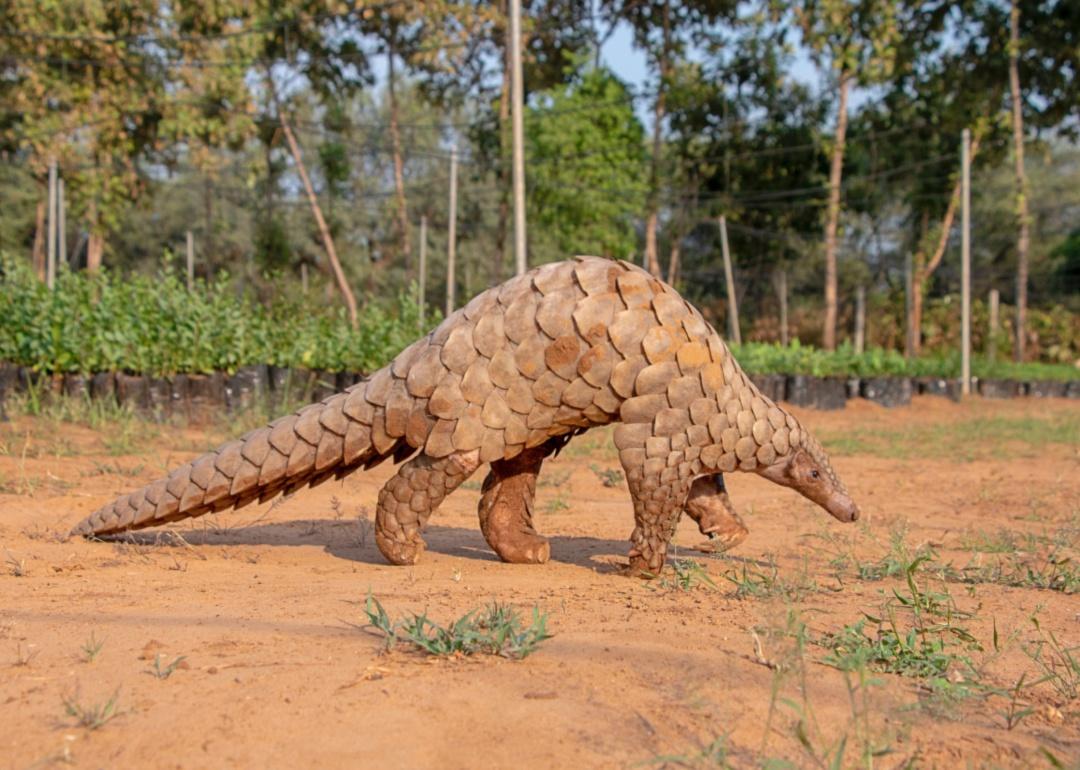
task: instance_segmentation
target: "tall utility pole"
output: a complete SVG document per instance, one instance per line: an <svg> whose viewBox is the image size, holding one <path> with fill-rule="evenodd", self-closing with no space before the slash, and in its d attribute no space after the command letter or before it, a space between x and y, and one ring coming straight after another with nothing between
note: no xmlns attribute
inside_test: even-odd
<svg viewBox="0 0 1080 770"><path fill-rule="evenodd" d="M427 217L423 214L420 221L419 248L418 285L418 305L419 323L422 331L425 324L426 292L426 274L427 268L426 264L427 252Z"/></svg>
<svg viewBox="0 0 1080 770"><path fill-rule="evenodd" d="M48 219L47 242L46 279L47 286L50 290L54 287L56 270L57 228L57 168L55 160L50 160L48 175Z"/></svg>
<svg viewBox="0 0 1080 770"><path fill-rule="evenodd" d="M1027 187L1024 160L1023 106L1018 67L1020 41L1019 36L1019 9L1018 0L1012 0L1010 7L1009 71L1012 109L1012 119L1016 191L1016 213L1018 222L1016 296L1016 333L1014 347L1014 357L1017 362L1023 362L1025 356L1028 270L1030 239L1030 220L1027 196Z"/></svg>
<svg viewBox="0 0 1080 770"><path fill-rule="evenodd" d="M741 334L738 316L737 304L732 265L728 242L726 222L726 217L721 215L719 225L727 291L728 307L728 325L730 341L737 345L741 345Z"/></svg>
<svg viewBox="0 0 1080 770"><path fill-rule="evenodd" d="M523 86L521 40L521 9L520 0L509 0L510 12L510 39L512 110L512 160L514 215L514 244L516 272L519 276L527 271L525 196L525 176L523 134Z"/></svg>
<svg viewBox="0 0 1080 770"><path fill-rule="evenodd" d="M962 215L961 225L962 293L962 314L961 387L963 396L971 393L971 365L970 361L971 345L971 277L970 250L970 130L964 129L962 136L962 191L961 195Z"/></svg>
<svg viewBox="0 0 1080 770"><path fill-rule="evenodd" d="M448 232L447 259L446 301L446 314L447 318L454 310L455 304L456 262L456 224L457 202L457 167L458 163L457 146L455 145L451 148Z"/></svg>

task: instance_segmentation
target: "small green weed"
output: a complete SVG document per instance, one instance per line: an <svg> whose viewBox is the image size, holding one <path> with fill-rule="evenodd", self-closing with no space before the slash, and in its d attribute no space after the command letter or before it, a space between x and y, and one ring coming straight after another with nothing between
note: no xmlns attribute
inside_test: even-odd
<svg viewBox="0 0 1080 770"><path fill-rule="evenodd" d="M1042 673L1041 678L1032 684L1049 683L1064 699L1071 700L1080 697L1080 645L1069 647L1063 645L1052 631L1043 629L1037 617L1033 616L1031 622L1040 637L1035 642L1022 646L1023 651L1036 665Z"/></svg>
<svg viewBox="0 0 1080 770"><path fill-rule="evenodd" d="M546 513L553 514L568 510L569 510L569 505L565 498L565 491L561 489L556 495L556 496L547 502L544 509Z"/></svg>
<svg viewBox="0 0 1080 770"><path fill-rule="evenodd" d="M117 706L121 689L117 688L113 695L104 702L96 704L84 704L79 701L77 692L74 696L64 696L62 699L66 714L75 719L77 725L85 728L90 731L97 730L122 713Z"/></svg>
<svg viewBox="0 0 1080 770"><path fill-rule="evenodd" d="M182 663L186 660L186 656L179 656L170 663L162 667L162 655L156 654L153 665L149 672L160 680L168 679Z"/></svg>
<svg viewBox="0 0 1080 770"><path fill-rule="evenodd" d="M948 593L930 591L918 585L915 576L925 557L920 557L908 565L905 574L908 592L902 593L893 588L893 596L884 603L878 615L865 614L864 618L834 634L827 635L820 643L830 651L821 662L846 672L865 667L874 670L922 679L945 678L959 664L969 670L974 667L965 652L982 649L976 639L954 620L968 616L958 611ZM908 624L901 620L901 612L912 616Z"/></svg>
<svg viewBox="0 0 1080 770"><path fill-rule="evenodd" d="M99 656L104 644L104 640L98 640L93 632L92 632L89 638L81 645L80 649L83 654L83 660L88 663L92 662Z"/></svg>
<svg viewBox="0 0 1080 770"><path fill-rule="evenodd" d="M621 486L624 479L624 474L620 469L602 468L594 463L589 466L592 471L598 478L604 487L611 488L617 488Z"/></svg>
<svg viewBox="0 0 1080 770"><path fill-rule="evenodd" d="M716 585L709 575L705 567L699 562L693 559L680 559L676 558L671 560L671 576L666 574L657 581L655 586L651 582L645 584L648 589L676 590L688 593L696 588L716 589Z"/></svg>
<svg viewBox="0 0 1080 770"><path fill-rule="evenodd" d="M479 610L471 611L444 627L434 622L424 613L393 623L379 601L369 594L366 601L364 610L369 626L383 635L386 650L392 650L399 641L408 643L425 654L442 657L462 655L487 654L520 660L535 652L543 641L551 637L546 628L547 615L534 606L530 625L524 625L518 613L512 607L494 602Z"/></svg>

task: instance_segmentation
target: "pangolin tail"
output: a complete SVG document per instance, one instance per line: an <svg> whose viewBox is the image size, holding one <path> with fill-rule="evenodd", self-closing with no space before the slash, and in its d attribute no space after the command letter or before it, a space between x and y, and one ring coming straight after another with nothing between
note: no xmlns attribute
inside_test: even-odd
<svg viewBox="0 0 1080 770"><path fill-rule="evenodd" d="M72 528L71 535L100 536L140 529L267 500L335 477L339 478L360 467L372 467L391 455L400 460L416 451L400 435L396 439L387 433L384 407L373 403L366 397L371 379L247 434L180 467L162 479L104 506Z"/></svg>

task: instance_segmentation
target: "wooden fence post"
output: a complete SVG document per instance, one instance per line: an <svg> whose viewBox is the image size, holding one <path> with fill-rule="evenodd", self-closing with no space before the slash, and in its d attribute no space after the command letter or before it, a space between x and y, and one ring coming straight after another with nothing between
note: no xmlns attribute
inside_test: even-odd
<svg viewBox="0 0 1080 770"><path fill-rule="evenodd" d="M733 276L733 270L728 241L726 222L726 217L721 214L719 222L722 252L727 287L729 340L737 345L741 345L741 335L738 315L737 302Z"/></svg>

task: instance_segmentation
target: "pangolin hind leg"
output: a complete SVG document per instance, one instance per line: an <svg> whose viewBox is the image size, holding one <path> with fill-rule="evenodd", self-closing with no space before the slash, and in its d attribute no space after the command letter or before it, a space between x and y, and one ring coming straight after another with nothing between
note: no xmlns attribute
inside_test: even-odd
<svg viewBox="0 0 1080 770"><path fill-rule="evenodd" d="M493 462L483 485L478 510L481 530L487 542L502 560L509 563L539 564L548 561L550 554L550 545L547 539L539 535L533 527L532 518L537 479L543 461L555 448L545 444L524 451L512 459Z"/></svg>
<svg viewBox="0 0 1080 770"><path fill-rule="evenodd" d="M724 552L740 544L749 535L749 530L735 510L728 495L722 474L718 473L713 475L701 476L694 480L687 497L685 508L687 515L696 522L701 533L710 539L696 547L697 550L705 552Z"/></svg>
<svg viewBox="0 0 1080 770"><path fill-rule="evenodd" d="M452 454L441 459L422 454L403 464L395 476L386 483L380 492L377 506L375 532L377 545L385 558L393 564L405 565L417 563L426 545L421 535L431 514L447 496L463 483L480 465L478 449L467 452Z"/></svg>

